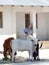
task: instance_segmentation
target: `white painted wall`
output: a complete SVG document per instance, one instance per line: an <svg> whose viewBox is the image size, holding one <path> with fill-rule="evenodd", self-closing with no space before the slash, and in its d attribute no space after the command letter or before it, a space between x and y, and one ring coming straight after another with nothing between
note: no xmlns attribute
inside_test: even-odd
<svg viewBox="0 0 49 65"><path fill-rule="evenodd" d="M31 13L32 14L32 12L49 12L49 8L48 7L21 7L21 6L15 6L15 7L12 7L12 6L0 6L0 11L2 11L3 12L3 28L0 28L0 35L8 35L9 36L9 35L15 36L16 37L16 32L17 32L17 36L19 34L19 37L23 38L23 35L24 35L23 29L25 28L25 13ZM38 15L39 16L38 23L39 25L38 25L37 36L39 39L41 39L41 40L44 39L45 40L45 39L49 39L49 28L48 27L49 25L48 24L49 24L48 20L49 21L49 14L48 13L40 13ZM31 19L30 21L32 25L32 19L30 18ZM29 16L32 17L32 15ZM46 24L48 25L46 26ZM42 31L44 32L42 33ZM46 23L47 20L47 23ZM18 27L16 28L16 27ZM20 29L20 28L22 28ZM20 32L20 31L22 31ZM2 38L4 38L2 37ZM42 23L42 24L41 24ZM48 24L47 23L48 23ZM17 26L16 25L17 25ZM44 30L44 31L43 31ZM47 31L46 30L47 30Z"/></svg>
<svg viewBox="0 0 49 65"><path fill-rule="evenodd" d="M22 38L23 39L24 38L24 34L25 24L25 13L23 12L16 12L16 26L17 34L17 38Z"/></svg>
<svg viewBox="0 0 49 65"><path fill-rule="evenodd" d="M49 28L48 28L49 27L49 22L48 21L49 21L49 14L46 11L45 13L42 13L42 12L41 13L38 13L38 29L37 29L37 38L41 40L49 40ZM24 33L23 31L25 27L25 12L16 12L16 23L17 25L16 25L16 28L17 28L16 30L17 30L17 36L18 36L18 38L24 38ZM34 13L30 12L30 16L31 18L30 18L30 22L33 25L33 19L32 19L32 15ZM48 24L47 23L48 23ZM21 28L21 29L20 29Z"/></svg>
<svg viewBox="0 0 49 65"><path fill-rule="evenodd" d="M30 14L31 20L30 21L32 25L32 14L35 12L39 13L38 16L39 16L38 23L37 36L38 39L43 40L47 40L49 36L48 37L49 33L47 30L48 26L47 28L48 24L46 27L46 21L49 21L48 20L48 19L46 16L45 11L46 13L49 12L49 7L27 7L29 6L23 7L19 6L16 6L12 8L16 11L14 12L19 12L30 13L31 15ZM19 33L19 37L22 33L21 31L21 33L20 35ZM21 25L23 24L21 23L20 23ZM47 16L49 16L48 14ZM21 15L22 15L22 14L21 13ZM23 18L23 17L22 16L22 18ZM22 19L22 21L23 21L23 20ZM17 27L18 27L18 26L17 25ZM22 31L23 29L21 30ZM17 30L17 32L18 32L18 31ZM47 20L46 19L47 18ZM19 31L20 31L20 30L19 30Z"/></svg>
<svg viewBox="0 0 49 65"><path fill-rule="evenodd" d="M45 15L46 27L47 36L47 40L49 40L49 13L45 13Z"/></svg>
<svg viewBox="0 0 49 65"><path fill-rule="evenodd" d="M4 51L3 50L3 46L4 40L10 37L14 37L15 39L16 35L15 37L16 31L14 35L13 30L13 26L12 15L12 11L11 6L2 6L4 7L0 6L0 11L3 12L3 28L0 28L0 50Z"/></svg>
<svg viewBox="0 0 49 65"><path fill-rule="evenodd" d="M38 25L37 34L37 38L41 40L49 40L49 13L45 12L46 13L38 13Z"/></svg>

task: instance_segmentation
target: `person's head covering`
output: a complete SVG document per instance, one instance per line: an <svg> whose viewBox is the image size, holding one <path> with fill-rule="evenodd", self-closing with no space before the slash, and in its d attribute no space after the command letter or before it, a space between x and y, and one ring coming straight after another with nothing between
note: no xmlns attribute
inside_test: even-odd
<svg viewBox="0 0 49 65"><path fill-rule="evenodd" d="M32 29L32 26L30 24L28 28L31 29Z"/></svg>

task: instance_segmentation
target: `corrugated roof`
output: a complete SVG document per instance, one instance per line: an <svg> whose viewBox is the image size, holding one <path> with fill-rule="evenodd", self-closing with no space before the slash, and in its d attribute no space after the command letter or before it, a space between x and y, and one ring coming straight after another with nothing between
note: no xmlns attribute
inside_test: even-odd
<svg viewBox="0 0 49 65"><path fill-rule="evenodd" d="M49 0L0 0L0 5L19 5L30 6L30 5L35 6L49 6Z"/></svg>

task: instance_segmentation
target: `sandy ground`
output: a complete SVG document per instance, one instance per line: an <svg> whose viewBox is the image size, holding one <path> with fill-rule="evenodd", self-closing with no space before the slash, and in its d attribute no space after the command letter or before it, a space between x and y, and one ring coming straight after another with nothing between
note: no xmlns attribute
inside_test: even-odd
<svg viewBox="0 0 49 65"><path fill-rule="evenodd" d="M31 61L33 62L29 61L26 61L26 58L28 58L28 52L18 52L18 55L16 56L19 56L19 61L20 59L21 61L13 63L9 62L10 61L5 62L1 61L3 62L0 62L0 65L49 65L49 49L40 49L39 52L39 56L41 60L39 61ZM21 59L20 57L21 55L22 57ZM0 57L1 57L1 56L0 55ZM2 57L3 57L3 56L2 55Z"/></svg>
<svg viewBox="0 0 49 65"><path fill-rule="evenodd" d="M1 64L0 65L49 65L49 61L37 61L39 62L35 61L34 62L30 62L18 63L13 63Z"/></svg>
<svg viewBox="0 0 49 65"><path fill-rule="evenodd" d="M32 61L34 62L29 61L16 63L8 63L10 62L6 63L0 63L0 65L49 65L49 60L45 59L41 59L40 61Z"/></svg>

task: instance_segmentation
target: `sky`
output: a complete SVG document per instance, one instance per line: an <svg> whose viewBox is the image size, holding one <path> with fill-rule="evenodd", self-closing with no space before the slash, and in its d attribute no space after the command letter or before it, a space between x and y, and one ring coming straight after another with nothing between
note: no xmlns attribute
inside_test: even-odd
<svg viewBox="0 0 49 65"><path fill-rule="evenodd" d="M37 6L49 6L49 0L0 0L0 5L25 5L30 6L28 5Z"/></svg>

